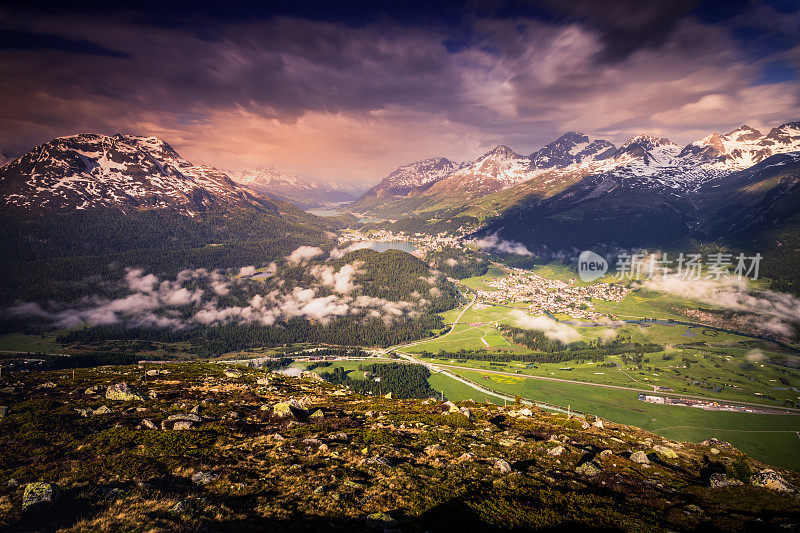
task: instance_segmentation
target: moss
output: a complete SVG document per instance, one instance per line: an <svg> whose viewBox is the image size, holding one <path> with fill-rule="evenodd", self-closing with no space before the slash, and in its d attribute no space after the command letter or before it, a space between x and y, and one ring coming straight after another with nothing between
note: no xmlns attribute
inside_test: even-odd
<svg viewBox="0 0 800 533"><path fill-rule="evenodd" d="M214 445L220 435L215 428L180 431L163 431L133 430L120 427L116 427L99 432L90 438L91 442L94 448L100 453L114 453L139 447L147 454L157 456L179 456L187 454L194 450L208 450Z"/></svg>

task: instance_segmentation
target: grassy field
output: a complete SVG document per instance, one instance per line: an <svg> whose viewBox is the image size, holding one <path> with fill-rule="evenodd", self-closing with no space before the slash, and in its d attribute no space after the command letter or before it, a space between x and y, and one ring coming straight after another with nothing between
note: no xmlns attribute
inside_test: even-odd
<svg viewBox="0 0 800 533"><path fill-rule="evenodd" d="M461 401L470 400L489 403L502 404L503 402L497 398L490 395L483 394L468 386L447 376L437 373L433 373L428 380L433 389L437 391L443 391L446 397L452 401Z"/></svg>
<svg viewBox="0 0 800 533"><path fill-rule="evenodd" d="M458 374L499 392L571 407L577 410L594 414L606 419L639 427L662 434L666 437L689 441L699 441L712 437L731 442L735 446L768 463L800 470L800 438L795 432L800 431L800 416L790 415L763 415L708 411L694 408L653 404L639 401L635 392L501 376L489 376L479 371L453 370Z"/></svg>
<svg viewBox="0 0 800 533"><path fill-rule="evenodd" d="M61 345L55 342L55 337L61 332L44 334L44 336L19 334L9 334L0 336L0 351L12 351L38 353L57 353L63 351Z"/></svg>

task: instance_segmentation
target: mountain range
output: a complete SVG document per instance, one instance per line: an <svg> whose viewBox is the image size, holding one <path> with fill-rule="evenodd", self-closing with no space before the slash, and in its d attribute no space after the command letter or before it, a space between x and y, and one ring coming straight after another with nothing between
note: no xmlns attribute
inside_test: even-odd
<svg viewBox="0 0 800 533"><path fill-rule="evenodd" d="M774 279L788 280L787 290L799 290L796 273L800 268L800 132L800 122L789 122L764 133L745 125L725 134L714 133L682 147L665 138L639 134L618 147L605 140L591 140L584 134L570 132L527 157L501 145L470 163L455 164L451 173L426 174L421 163L400 167L421 170L415 175L404 175L403 188L395 185L396 173L391 174L351 206L354 211L390 218L417 217L430 220L442 220L457 216L474 216L480 225L474 236L493 236L518 242L538 252L571 251L595 247L676 249L712 245L770 253L767 270Z"/></svg>
<svg viewBox="0 0 800 533"><path fill-rule="evenodd" d="M234 181L259 193L290 202L302 208L311 208L338 203L353 202L364 190L345 183L325 183L283 173L271 166L265 166L255 169L248 169L234 175Z"/></svg>
<svg viewBox="0 0 800 533"><path fill-rule="evenodd" d="M389 216L432 213L445 209L462 207L474 214L488 214L507 207L501 197L526 196L526 192L547 196L562 190L587 176L602 174L639 180L642 187L695 188L701 183L715 177L750 167L773 155L800 151L800 123L786 123L765 134L745 125L723 135L716 133L682 147L666 139L647 135L637 135L618 148L612 143L603 139L590 140L586 134L569 132L528 156L522 155L505 146L499 146L471 162L457 164L440 157L405 165L386 177L351 206L354 210ZM474 202L496 193L503 193L487 212L474 207L487 202ZM444 163L432 168L431 161L440 161Z"/></svg>

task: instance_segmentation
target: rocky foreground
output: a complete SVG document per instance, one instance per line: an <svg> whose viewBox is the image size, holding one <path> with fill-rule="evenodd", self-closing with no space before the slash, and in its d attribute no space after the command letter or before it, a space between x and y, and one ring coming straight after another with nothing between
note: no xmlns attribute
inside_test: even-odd
<svg viewBox="0 0 800 533"><path fill-rule="evenodd" d="M139 367L109 367L75 371L3 375L0 385L0 530L118 531L237 530L310 531L329 530L421 531L565 529L644 531L797 530L800 523L800 476L793 472L769 468L722 442L676 443L638 429L597 420L573 419L521 407L364 397L309 376L298 378L209 364L186 364Z"/></svg>

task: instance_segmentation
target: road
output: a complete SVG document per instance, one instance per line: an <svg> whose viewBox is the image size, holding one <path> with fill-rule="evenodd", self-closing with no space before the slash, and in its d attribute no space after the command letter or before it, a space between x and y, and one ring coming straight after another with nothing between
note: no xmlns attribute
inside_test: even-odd
<svg viewBox="0 0 800 533"><path fill-rule="evenodd" d="M515 373L496 370L480 369L448 364L436 363L436 364L421 360L412 354L400 350L431 340L427 339L389 348L389 352L393 351L408 362L425 365L429 370L441 372L446 368L480 372L486 374L494 374L526 379L531 379L577 385L588 386L642 393L652 394L653 390L598 383L587 382L550 377ZM787 414L800 415L800 409L788 408L756 403L675 393L660 392L659 395L674 397L718 402L722 401L739 405L771 409L781 409ZM473 297L469 304L464 308L455 320L450 330L439 338L443 338L451 334L466 311L472 307L478 297L472 289L468 289ZM482 393L486 393L486 389L466 379L459 379L459 381ZM443 372L450 377L454 377L452 372ZM493 393L496 397L500 395Z"/></svg>

